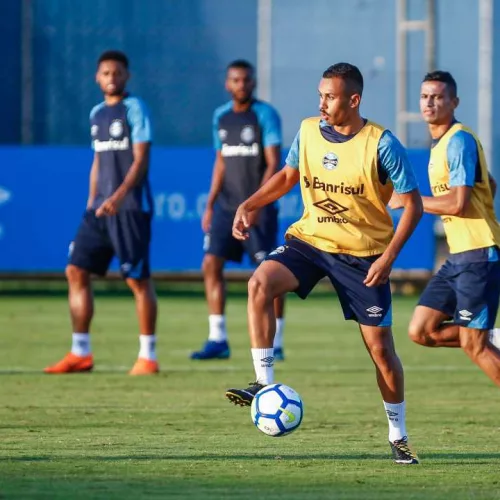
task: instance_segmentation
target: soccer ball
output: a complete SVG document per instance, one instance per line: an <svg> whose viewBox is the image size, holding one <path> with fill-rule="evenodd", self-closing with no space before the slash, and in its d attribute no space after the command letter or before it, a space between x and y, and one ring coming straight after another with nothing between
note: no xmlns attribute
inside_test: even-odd
<svg viewBox="0 0 500 500"><path fill-rule="evenodd" d="M251 418L256 427L265 434L274 437L279 437L289 434L298 428L302 422L303 414L303 403L298 393L291 388L283 384L273 384L265 387L256 394L252 402L251 409Z"/></svg>

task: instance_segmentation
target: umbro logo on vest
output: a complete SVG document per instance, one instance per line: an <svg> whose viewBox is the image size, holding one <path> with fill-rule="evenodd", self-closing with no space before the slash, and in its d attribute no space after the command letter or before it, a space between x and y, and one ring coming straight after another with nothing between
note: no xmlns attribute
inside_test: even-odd
<svg viewBox="0 0 500 500"><path fill-rule="evenodd" d="M313 204L315 206L326 212L330 215L336 215L340 213L344 212L348 210L348 208L333 200L329 198L320 201Z"/></svg>

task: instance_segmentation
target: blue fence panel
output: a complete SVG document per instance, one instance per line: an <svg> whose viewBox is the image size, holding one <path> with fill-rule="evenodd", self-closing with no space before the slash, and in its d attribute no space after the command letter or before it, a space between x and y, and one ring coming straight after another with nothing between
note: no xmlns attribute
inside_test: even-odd
<svg viewBox="0 0 500 500"><path fill-rule="evenodd" d="M84 211L88 192L88 178L92 155L88 147L28 148L5 147L0 150L0 271L34 272L39 271L62 271L65 266L68 248ZM203 255L201 221L212 171L213 151L209 148L157 148L153 149L151 174L155 205L152 252L152 266L155 271L199 270ZM433 269L435 248L432 217L427 215L398 259L395 267L407 269ZM280 221L282 234L291 222L299 218L303 211L298 186L280 201ZM425 152L416 152L411 155L424 192L429 192L426 172L427 156ZM248 268L250 264L246 262L242 265Z"/></svg>

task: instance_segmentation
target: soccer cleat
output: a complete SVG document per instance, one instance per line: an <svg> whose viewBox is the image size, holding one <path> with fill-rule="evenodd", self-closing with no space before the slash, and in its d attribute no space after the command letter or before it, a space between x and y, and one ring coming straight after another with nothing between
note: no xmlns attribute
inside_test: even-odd
<svg viewBox="0 0 500 500"><path fill-rule="evenodd" d="M245 389L228 389L225 394L226 398L236 405L245 406L251 406L253 400L256 394L265 386L257 382L253 382Z"/></svg>
<svg viewBox="0 0 500 500"><path fill-rule="evenodd" d="M129 371L129 375L148 375L155 374L159 373L159 365L156 361L150 360L143 358L138 358L131 370Z"/></svg>
<svg viewBox="0 0 500 500"><path fill-rule="evenodd" d="M44 369L44 372L48 374L56 374L75 373L88 372L93 369L93 357L91 354L86 356L78 356L70 352L63 359L57 363L53 365L49 366Z"/></svg>
<svg viewBox="0 0 500 500"><path fill-rule="evenodd" d="M408 465L413 464L419 464L418 458L414 452L410 449L408 443L408 439L406 436L401 439L390 443L394 461L398 464Z"/></svg>
<svg viewBox="0 0 500 500"><path fill-rule="evenodd" d="M274 348L274 361L284 361L285 359L284 353L284 349L281 347L277 348Z"/></svg>
<svg viewBox="0 0 500 500"><path fill-rule="evenodd" d="M221 359L228 359L230 356L230 350L229 345L227 341L218 342L207 340L203 347L200 351L193 352L190 356L191 359L196 360Z"/></svg>

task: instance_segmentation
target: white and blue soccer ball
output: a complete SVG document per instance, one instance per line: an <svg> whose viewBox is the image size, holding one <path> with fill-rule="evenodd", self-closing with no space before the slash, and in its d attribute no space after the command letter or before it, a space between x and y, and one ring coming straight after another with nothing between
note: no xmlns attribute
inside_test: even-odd
<svg viewBox="0 0 500 500"><path fill-rule="evenodd" d="M265 434L274 437L279 437L289 434L298 428L301 424L303 417L303 403L298 393L290 387L283 384L273 384L265 387L256 394L252 402L251 409L251 418L256 427Z"/></svg>

